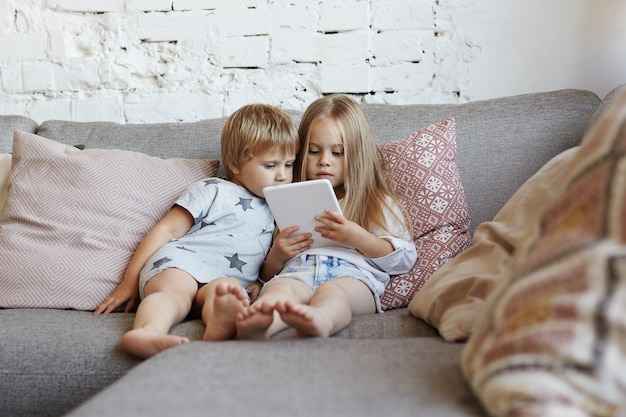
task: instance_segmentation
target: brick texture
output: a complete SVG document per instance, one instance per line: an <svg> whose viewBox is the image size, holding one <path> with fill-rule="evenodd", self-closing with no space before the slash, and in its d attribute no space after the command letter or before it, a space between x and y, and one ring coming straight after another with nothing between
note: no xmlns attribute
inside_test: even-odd
<svg viewBox="0 0 626 417"><path fill-rule="evenodd" d="M106 120L123 123L191 121L228 115L243 104L260 101L299 111L319 95L337 92L349 94L364 102L384 102L400 104L428 101L449 102L459 99L451 90L464 81L463 70L441 70L440 65L455 65L450 60L450 48L467 48L460 41L458 46L441 36L441 7L436 0L353 0L331 1L250 0L236 1L163 0L113 0L105 2L88 2L77 0L56 0L52 2L7 2L0 11L0 113L16 113L29 116L40 122L54 117L79 121ZM451 79L433 81L439 73L448 74Z"/></svg>

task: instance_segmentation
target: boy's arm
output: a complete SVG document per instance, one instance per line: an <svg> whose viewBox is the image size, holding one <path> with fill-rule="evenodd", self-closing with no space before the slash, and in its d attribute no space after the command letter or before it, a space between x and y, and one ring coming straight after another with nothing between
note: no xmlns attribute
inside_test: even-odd
<svg viewBox="0 0 626 417"><path fill-rule="evenodd" d="M181 237L190 229L193 224L193 219L190 213L185 209L179 206L175 205L162 220L161 220L148 232L137 248L127 267L122 281L116 289L95 309L94 314L108 313L112 311L120 305L126 302L125 312L130 312L136 304L138 297L139 275L142 269L148 260L157 250L170 241Z"/></svg>

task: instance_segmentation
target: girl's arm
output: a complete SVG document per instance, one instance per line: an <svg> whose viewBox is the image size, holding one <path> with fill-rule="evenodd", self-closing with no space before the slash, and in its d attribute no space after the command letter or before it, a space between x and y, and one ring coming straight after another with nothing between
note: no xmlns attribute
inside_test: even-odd
<svg viewBox="0 0 626 417"><path fill-rule="evenodd" d="M262 281L267 282L282 270L283 266L288 260L310 248L313 241L311 233L298 234L290 237L289 235L297 231L299 226L291 226L281 231L276 237L260 270L260 277Z"/></svg>
<svg viewBox="0 0 626 417"><path fill-rule="evenodd" d="M365 229L356 223L348 220L344 216L337 212L332 210L326 210L323 216L316 216L316 220L324 225L315 228L323 237L351 246L368 258L378 258L383 257L391 253L395 250L394 246L386 239L379 237Z"/></svg>
<svg viewBox="0 0 626 417"><path fill-rule="evenodd" d="M399 209L396 215L387 214L387 222L395 236L380 236L364 229L357 224L349 221L336 212L329 212L319 218L326 226L318 228L323 236L352 246L376 265L381 270L390 275L396 275L409 272L417 260L417 251L410 233L403 224L397 222L397 216L401 216Z"/></svg>
<svg viewBox="0 0 626 417"><path fill-rule="evenodd" d="M167 242L182 237L191 227L194 221L190 213L185 209L179 206L175 205L162 220L161 220L148 232L137 248L127 267L122 281L116 289L104 300L99 305L95 310L94 314L108 313L112 311L117 307L126 302L125 312L131 311L137 302L138 296L139 275L141 270L152 255Z"/></svg>

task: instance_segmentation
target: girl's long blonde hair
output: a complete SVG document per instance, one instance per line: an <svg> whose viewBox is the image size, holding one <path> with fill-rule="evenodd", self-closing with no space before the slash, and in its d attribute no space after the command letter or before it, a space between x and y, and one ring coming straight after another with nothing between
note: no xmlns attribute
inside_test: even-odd
<svg viewBox="0 0 626 417"><path fill-rule="evenodd" d="M387 233L392 233L386 222L385 213L397 213L389 205L389 200L393 201L403 210L404 218L396 218L398 222L404 224L407 230L411 233L411 225L401 204L387 181L386 166L380 150L376 143L372 129L361 107L352 99L344 95L330 95L318 99L308 106L302 117L298 131L300 139L300 151L295 163L294 174L296 181L306 180L306 168L310 137L310 126L317 119L324 118L332 122L342 140L344 149L344 179L343 190L336 189L344 215L348 219L358 224L370 232L376 227Z"/></svg>

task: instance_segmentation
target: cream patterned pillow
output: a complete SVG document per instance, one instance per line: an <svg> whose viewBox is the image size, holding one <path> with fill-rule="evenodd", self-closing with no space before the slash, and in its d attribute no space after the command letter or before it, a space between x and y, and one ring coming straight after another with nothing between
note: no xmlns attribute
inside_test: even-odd
<svg viewBox="0 0 626 417"><path fill-rule="evenodd" d="M450 118L441 122L427 126L415 132L405 139L386 143L382 147L382 152L387 162L392 186L407 211L413 226L413 230L418 259L410 273L392 277L381 299L383 309L388 309L407 306L415 294L436 270L449 260L470 246L471 241L469 212L457 165L456 130L455 120Z"/></svg>
<svg viewBox="0 0 626 417"><path fill-rule="evenodd" d="M81 150L29 133L16 131L13 144L13 165L9 181L9 193L0 221L0 308L50 308L92 310L117 286L136 247L148 230L162 217L191 182L215 175L219 161L205 160L162 159L135 152L106 149L93 149Z"/></svg>
<svg viewBox="0 0 626 417"><path fill-rule="evenodd" d="M626 395L626 91L623 91L582 142L579 150L563 172L559 183L554 188L554 198L544 203L536 232L520 262L507 279L507 283L490 296L476 327L463 351L462 362L463 374L490 415L499 416L612 416L624 402Z"/></svg>

